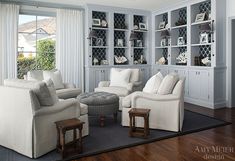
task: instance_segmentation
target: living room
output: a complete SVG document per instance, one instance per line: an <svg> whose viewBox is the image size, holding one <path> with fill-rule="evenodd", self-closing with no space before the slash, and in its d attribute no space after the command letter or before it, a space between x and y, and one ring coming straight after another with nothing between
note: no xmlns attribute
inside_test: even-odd
<svg viewBox="0 0 235 161"><path fill-rule="evenodd" d="M41 161L68 160L143 161L222 160L226 161L235 160L235 142L234 138L235 106L235 71L233 64L235 48L235 16L233 0L151 0L147 1L139 0L79 0L0 0L0 161Z"/></svg>

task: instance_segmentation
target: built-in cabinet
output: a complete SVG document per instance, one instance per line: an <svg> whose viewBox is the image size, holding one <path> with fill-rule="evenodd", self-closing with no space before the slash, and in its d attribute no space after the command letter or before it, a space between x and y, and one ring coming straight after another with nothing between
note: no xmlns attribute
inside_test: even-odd
<svg viewBox="0 0 235 161"><path fill-rule="evenodd" d="M194 70L190 70L188 73L189 89L188 94L189 97L202 100L207 101L209 100L211 96L210 97L209 88L209 81L210 73L207 71ZM198 87L198 82L200 82L200 84Z"/></svg>
<svg viewBox="0 0 235 161"><path fill-rule="evenodd" d="M109 80L111 67L122 68L140 68L144 85L150 77L156 73L160 72L164 75L174 72L186 78L185 87L185 101L191 103L211 108L217 108L226 106L226 43L225 30L226 18L226 3L222 0L192 0L153 12L150 12L141 10L118 8L104 6L88 5L86 11L86 37L93 29L103 41L101 44L92 39L86 41L85 68L86 91L92 91L97 87L99 82L105 80ZM108 23L105 27L92 25L95 18ZM115 57L123 57L127 58L127 62L120 64L115 61ZM131 33L135 33L135 40L130 42L130 37ZM179 61L178 57L182 54L187 61Z"/></svg>
<svg viewBox="0 0 235 161"><path fill-rule="evenodd" d="M110 80L110 68L139 68L141 71L141 78L144 84L149 78L151 71L150 67L151 63L151 46L152 48L151 39L151 12L135 9L130 9L126 10L125 8L111 7L95 5L88 5L86 9L86 22L85 33L88 38L85 44L86 45L85 64L85 91L94 91L100 81L106 81ZM95 37L90 38L89 36L91 32L95 33ZM130 36L133 32L135 39L131 41ZM126 59L125 63L116 60L122 60Z"/></svg>

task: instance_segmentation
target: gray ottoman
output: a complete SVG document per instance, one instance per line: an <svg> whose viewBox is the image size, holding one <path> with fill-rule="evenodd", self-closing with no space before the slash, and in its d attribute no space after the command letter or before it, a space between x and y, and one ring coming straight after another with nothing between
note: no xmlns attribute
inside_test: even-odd
<svg viewBox="0 0 235 161"><path fill-rule="evenodd" d="M117 121L117 114L119 107L119 97L115 94L108 93L104 92L91 92L89 93L85 93L78 96L78 101L79 99L80 103L86 104L88 107L88 115L91 116L99 116L100 118L100 125L103 126L104 126L104 122L106 114L107 115L114 115L114 120Z"/></svg>

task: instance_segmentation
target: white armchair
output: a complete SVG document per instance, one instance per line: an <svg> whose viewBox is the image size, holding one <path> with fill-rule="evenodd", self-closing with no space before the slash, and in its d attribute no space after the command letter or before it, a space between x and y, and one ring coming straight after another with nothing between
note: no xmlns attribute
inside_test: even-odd
<svg viewBox="0 0 235 161"><path fill-rule="evenodd" d="M78 88L76 88L76 86L74 84L70 83L63 83L63 88L57 89L56 92L57 96L61 99L64 99L75 98L82 93L82 90ZM31 81L42 81L44 80L43 71L41 70L36 70L32 71L29 71L25 77L27 77L24 79ZM57 71L56 69L55 71Z"/></svg>
<svg viewBox="0 0 235 161"><path fill-rule="evenodd" d="M49 106L45 106L41 105L40 101L38 96L33 89L27 88L27 83L22 83L22 79L21 81L13 80L15 81L8 81L7 85L3 86L0 86L0 100L1 104L0 109L0 145L6 147L31 158L37 158L51 151L56 148L56 141L57 135L56 128L54 122L61 120L73 118L77 118L84 122L85 122L82 133L84 137L89 134L88 124L88 120L87 109L83 109L80 106L79 102L75 99L70 99L57 101L53 105ZM72 137L71 132L69 136L66 140L66 142L73 138ZM38 89L40 92L45 89ZM35 84L31 82L30 86ZM88 108L84 106L83 106L83 108ZM22 85L22 88L19 87Z"/></svg>
<svg viewBox="0 0 235 161"><path fill-rule="evenodd" d="M152 94L141 92L135 92L129 95L123 99L122 104L123 108L122 113L122 125L125 126L129 126L129 113L128 113L131 108L146 108L150 109L149 125L151 129L158 129L172 131L177 132L182 130L183 123L184 117L184 90L185 78L183 78L178 81L173 90L172 94L166 95ZM144 122L141 118L137 118L136 123L138 127L143 127L144 123Z"/></svg>
<svg viewBox="0 0 235 161"><path fill-rule="evenodd" d="M123 110L122 109L121 103L123 98L131 93L135 91L141 91L143 87L142 87L141 74L139 69L131 69L131 71L130 82L126 88L124 87L110 86L110 81L101 81L98 86L99 87L95 88L95 92L106 92L116 94L119 96L120 103L119 110ZM125 69L118 68L114 68L120 71L121 71ZM111 72L110 75L112 74Z"/></svg>

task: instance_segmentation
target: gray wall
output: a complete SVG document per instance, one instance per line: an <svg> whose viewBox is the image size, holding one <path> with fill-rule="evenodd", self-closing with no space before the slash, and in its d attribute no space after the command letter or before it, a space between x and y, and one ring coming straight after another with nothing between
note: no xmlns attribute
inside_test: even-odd
<svg viewBox="0 0 235 161"><path fill-rule="evenodd" d="M235 107L235 20L232 20L232 34L231 32L232 36L232 106Z"/></svg>

